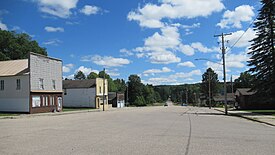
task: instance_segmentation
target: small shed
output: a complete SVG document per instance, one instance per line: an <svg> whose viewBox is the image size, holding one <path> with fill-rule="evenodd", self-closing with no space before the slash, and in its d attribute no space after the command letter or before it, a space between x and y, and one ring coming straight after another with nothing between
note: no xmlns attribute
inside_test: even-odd
<svg viewBox="0 0 275 155"><path fill-rule="evenodd" d="M124 93L118 92L109 92L108 95L109 103L112 103L112 107L118 108L122 108L125 107L125 98Z"/></svg>
<svg viewBox="0 0 275 155"><path fill-rule="evenodd" d="M238 107L242 109L249 109L256 106L257 102L255 99L254 94L257 92L251 91L250 92L251 88L238 88L235 93L237 104L238 102Z"/></svg>

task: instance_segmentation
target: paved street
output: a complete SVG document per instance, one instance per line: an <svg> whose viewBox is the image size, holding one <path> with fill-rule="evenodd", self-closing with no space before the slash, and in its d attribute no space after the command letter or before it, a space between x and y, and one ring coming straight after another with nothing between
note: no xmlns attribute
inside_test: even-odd
<svg viewBox="0 0 275 155"><path fill-rule="evenodd" d="M240 155L244 154L251 155L256 155L263 154L268 155L274 154L275 150L275 128L265 125L240 118L229 116L225 116L221 113L212 109L174 106L160 107L129 108L111 111L101 112L89 112L63 115L22 117L17 119L0 119L0 154L48 154L92 154L97 155L102 154L131 155L144 155L149 154L161 155L159 154L168 155L196 155L207 154L211 155L232 154Z"/></svg>

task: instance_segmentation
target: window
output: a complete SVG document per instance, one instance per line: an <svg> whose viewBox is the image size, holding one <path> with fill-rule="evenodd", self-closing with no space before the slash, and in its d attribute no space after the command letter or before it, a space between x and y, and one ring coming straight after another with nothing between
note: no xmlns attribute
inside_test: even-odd
<svg viewBox="0 0 275 155"><path fill-rule="evenodd" d="M32 96L32 107L40 107L41 102L40 97L41 96Z"/></svg>
<svg viewBox="0 0 275 155"><path fill-rule="evenodd" d="M20 90L21 88L21 83L20 79L17 79L16 82L16 90Z"/></svg>
<svg viewBox="0 0 275 155"><path fill-rule="evenodd" d="M0 90L4 90L4 80L1 80L0 83Z"/></svg>
<svg viewBox="0 0 275 155"><path fill-rule="evenodd" d="M56 90L56 84L55 80L52 80L52 84L53 90Z"/></svg>
<svg viewBox="0 0 275 155"><path fill-rule="evenodd" d="M99 86L99 92L101 95L101 86Z"/></svg>
<svg viewBox="0 0 275 155"><path fill-rule="evenodd" d="M41 77L39 80L39 87L40 89L44 89L44 81Z"/></svg>
<svg viewBox="0 0 275 155"><path fill-rule="evenodd" d="M48 96L44 96L45 104L45 106L48 106Z"/></svg>

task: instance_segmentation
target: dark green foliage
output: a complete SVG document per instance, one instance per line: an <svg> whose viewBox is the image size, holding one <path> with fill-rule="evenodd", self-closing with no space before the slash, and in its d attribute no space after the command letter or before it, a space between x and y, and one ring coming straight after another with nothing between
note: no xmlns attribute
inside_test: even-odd
<svg viewBox="0 0 275 155"><path fill-rule="evenodd" d="M97 73L93 72L91 72L87 77L87 79L94 79L99 77Z"/></svg>
<svg viewBox="0 0 275 155"><path fill-rule="evenodd" d="M261 0L262 7L259 11L259 15L256 20L254 24L254 29L256 32L256 37L251 41L251 45L249 54L252 55L248 65L252 67L248 71L252 73L253 79L253 83L252 90L257 91L258 96L265 96L266 99L270 99L275 98L275 51L274 47L275 39L275 25L274 21L275 15L275 0Z"/></svg>
<svg viewBox="0 0 275 155"><path fill-rule="evenodd" d="M116 88L117 93L118 92L125 92L126 90L126 86L127 88L126 83L123 79L117 79L113 81L114 84Z"/></svg>
<svg viewBox="0 0 275 155"><path fill-rule="evenodd" d="M85 74L81 71L79 71L74 75L74 79L77 80L82 80L86 79L86 78Z"/></svg>
<svg viewBox="0 0 275 155"><path fill-rule="evenodd" d="M141 80L139 76L137 75L130 75L128 79L128 93L129 101L130 103L134 103L137 99L139 97L143 95L142 93L143 89L143 83L142 85Z"/></svg>
<svg viewBox="0 0 275 155"><path fill-rule="evenodd" d="M254 77L248 72L245 72L241 73L239 78L235 79L234 84L235 91L237 88L252 88L253 86Z"/></svg>
<svg viewBox="0 0 275 155"><path fill-rule="evenodd" d="M203 75L202 76L201 91L207 98L211 97L209 98L213 99L213 97L218 91L218 75L210 68L209 67ZM210 83L210 97L209 94L209 81Z"/></svg>
<svg viewBox="0 0 275 155"><path fill-rule="evenodd" d="M43 55L47 55L46 49L39 46L37 42L31 39L31 38L28 34L24 33L18 34L16 32L12 31L13 32L2 30L0 28L0 61L7 60L25 59L28 58L28 53L31 52L41 54Z"/></svg>

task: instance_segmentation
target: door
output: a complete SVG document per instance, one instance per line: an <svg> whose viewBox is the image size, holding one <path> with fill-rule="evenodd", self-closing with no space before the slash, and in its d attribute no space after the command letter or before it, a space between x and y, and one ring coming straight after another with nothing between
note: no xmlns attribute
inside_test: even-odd
<svg viewBox="0 0 275 155"><path fill-rule="evenodd" d="M58 97L58 101L57 110L60 111L62 110L62 97Z"/></svg>

